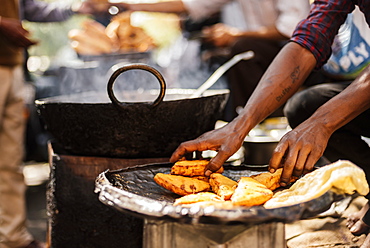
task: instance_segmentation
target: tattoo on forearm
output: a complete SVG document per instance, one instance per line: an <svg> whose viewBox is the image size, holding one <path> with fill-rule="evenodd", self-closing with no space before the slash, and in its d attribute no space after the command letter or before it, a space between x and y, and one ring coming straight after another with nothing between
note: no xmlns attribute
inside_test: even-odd
<svg viewBox="0 0 370 248"><path fill-rule="evenodd" d="M282 90L282 93L278 96L276 98L277 101L280 102L284 96L290 92L291 88L290 86Z"/></svg>
<svg viewBox="0 0 370 248"><path fill-rule="evenodd" d="M296 68L295 67L291 75L290 74L290 78L292 79L292 84L293 84L299 79L299 75L300 69L298 65Z"/></svg>
<svg viewBox="0 0 370 248"><path fill-rule="evenodd" d="M298 65L296 68L295 67L293 71L290 76L290 77L292 80L291 84L295 84L296 82L299 78L299 75L300 69ZM292 88L293 87L289 86L282 90L282 91L280 95L276 97L276 99L279 103L284 97L284 96L290 92Z"/></svg>

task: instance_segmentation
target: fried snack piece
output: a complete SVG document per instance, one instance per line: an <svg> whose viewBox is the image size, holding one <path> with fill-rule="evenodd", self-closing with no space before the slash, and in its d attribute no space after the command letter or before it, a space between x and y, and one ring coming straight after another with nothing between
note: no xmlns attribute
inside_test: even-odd
<svg viewBox="0 0 370 248"><path fill-rule="evenodd" d="M231 201L201 201L203 202L198 202L189 204L185 204L181 206L184 207L188 208L192 207L198 207L203 208L211 206L215 208L222 209L232 209L235 207Z"/></svg>
<svg viewBox="0 0 370 248"><path fill-rule="evenodd" d="M135 52L144 52L150 50L156 46L152 37L147 34L143 28L131 25L131 11L127 11L119 14L112 18L112 20L106 28L105 32L108 37L114 42L114 46L118 47L119 51L126 52L134 51Z"/></svg>
<svg viewBox="0 0 370 248"><path fill-rule="evenodd" d="M236 188L234 193L231 198L231 200L234 205L251 206L262 205L268 200L272 198L273 194L272 190L268 189L267 187L256 180L250 177L241 177Z"/></svg>
<svg viewBox="0 0 370 248"><path fill-rule="evenodd" d="M201 192L201 193L186 195L176 199L173 205L175 206L185 204L191 204L193 203L211 201L211 202L218 201L222 201L222 200L219 196L214 193L210 192Z"/></svg>
<svg viewBox="0 0 370 248"><path fill-rule="evenodd" d="M79 42L74 40L74 41L71 42L71 46L78 54L83 55L100 55L103 53L97 49L89 44Z"/></svg>
<svg viewBox="0 0 370 248"><path fill-rule="evenodd" d="M282 168L278 168L274 173L266 172L255 175L249 176L252 178L263 184L268 188L271 190L275 190L275 189L280 187L280 179L282 172Z"/></svg>
<svg viewBox="0 0 370 248"><path fill-rule="evenodd" d="M175 175L190 176L204 176L204 172L206 165L210 162L207 160L182 160L177 162L172 166L171 170L171 174ZM216 173L221 173L225 170L221 167Z"/></svg>
<svg viewBox="0 0 370 248"><path fill-rule="evenodd" d="M161 186L177 194L182 196L196 193L201 192L205 192L210 190L210 186L209 183L200 180L182 176L159 173L154 176L154 181Z"/></svg>
<svg viewBox="0 0 370 248"><path fill-rule="evenodd" d="M106 35L105 30L105 26L98 22L90 19L87 20L81 23L82 29L85 30L90 37L97 40L101 40L110 45L112 45L112 40Z"/></svg>
<svg viewBox="0 0 370 248"><path fill-rule="evenodd" d="M209 177L205 176L194 176L190 178L196 179L207 182L209 182Z"/></svg>
<svg viewBox="0 0 370 248"><path fill-rule="evenodd" d="M112 50L112 43L108 40L100 36L94 35L96 34L92 32L87 30L75 29L73 29L68 32L68 37L73 41L74 41L78 42L79 46L90 47L95 50L97 51L95 52L99 54L110 53Z"/></svg>
<svg viewBox="0 0 370 248"><path fill-rule="evenodd" d="M226 200L230 200L235 191L235 188L237 187L232 187L225 185L221 185L218 190L217 195L219 195L222 199Z"/></svg>
<svg viewBox="0 0 370 248"><path fill-rule="evenodd" d="M84 55L98 55L110 53L114 51L114 44L112 40L106 35L105 30L105 26L96 21L89 19L81 23L82 29L73 29L68 32L68 36L71 41L71 45L77 53Z"/></svg>
<svg viewBox="0 0 370 248"><path fill-rule="evenodd" d="M274 190L280 187L280 180L283 168L278 168L274 173L266 172L255 175L253 175L250 177L256 180L263 184L268 188L271 190ZM299 179L296 177L292 176L290 180L290 183L292 183Z"/></svg>
<svg viewBox="0 0 370 248"><path fill-rule="evenodd" d="M212 173L210 176L209 182L211 186L212 191L214 192L223 199L225 200L229 200L234 192L238 184L237 182L219 173Z"/></svg>

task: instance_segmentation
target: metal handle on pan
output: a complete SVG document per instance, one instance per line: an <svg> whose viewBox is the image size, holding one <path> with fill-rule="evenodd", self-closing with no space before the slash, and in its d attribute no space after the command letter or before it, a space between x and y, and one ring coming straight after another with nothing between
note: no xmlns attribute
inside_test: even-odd
<svg viewBox="0 0 370 248"><path fill-rule="evenodd" d="M195 98L199 97L207 90L217 82L217 81L224 73L241 60L248 60L253 58L254 56L254 52L252 51L248 51L236 55L231 59L222 65L200 86L190 97L191 98Z"/></svg>
<svg viewBox="0 0 370 248"><path fill-rule="evenodd" d="M113 90L113 86L115 81L118 77L118 76L124 72L129 70L138 69L147 71L151 73L157 78L159 82L161 87L160 92L158 96L155 101L150 106L154 107L158 105L162 102L165 95L166 85L165 81L161 73L156 69L148 65L139 63L134 63L136 64L130 64L124 65L115 71L113 73L110 78L108 82L107 89L109 97L113 104L114 104L119 107L123 108L123 107L125 103L122 102L118 100L114 94Z"/></svg>

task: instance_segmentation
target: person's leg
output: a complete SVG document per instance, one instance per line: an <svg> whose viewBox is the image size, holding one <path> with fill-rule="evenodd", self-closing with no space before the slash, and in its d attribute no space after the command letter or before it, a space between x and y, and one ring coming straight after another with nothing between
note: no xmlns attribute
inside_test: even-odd
<svg viewBox="0 0 370 248"><path fill-rule="evenodd" d="M336 95L345 89L349 84L349 82L345 83L319 84L298 92L289 99L285 106L284 110L284 114L288 119L290 126L294 128L307 119L322 105Z"/></svg>
<svg viewBox="0 0 370 248"><path fill-rule="evenodd" d="M346 225L349 230L355 235L360 235L364 233L368 233L370 229L370 226L367 224L370 219L369 220L370 214L369 207L370 207L368 203L366 203L358 212L352 213L347 217L347 221Z"/></svg>
<svg viewBox="0 0 370 248"><path fill-rule="evenodd" d="M26 228L25 184L22 171L20 166L22 162L23 156L24 129L25 125L24 116L23 91L22 93L23 77L21 67L14 69L0 67L0 76L1 80L0 87L0 247L5 248L24 247L32 241L32 237L28 232Z"/></svg>
<svg viewBox="0 0 370 248"><path fill-rule="evenodd" d="M362 245L361 244L360 248L370 248L370 235L367 235L367 236L364 241Z"/></svg>
<svg viewBox="0 0 370 248"><path fill-rule="evenodd" d="M354 235L360 235L366 233L368 233L370 229L370 213L369 209L370 209L369 201L370 197L370 192L369 194L365 196L368 201L367 202L358 212L352 213L348 216L347 221L347 225L346 225ZM370 239L366 238L368 239L368 244L370 244Z"/></svg>
<svg viewBox="0 0 370 248"><path fill-rule="evenodd" d="M244 61L240 61L227 71L227 80L229 85L230 91L229 103L230 109L228 109L225 117L226 121L230 121L237 116L236 108L244 106L256 87L260 79L272 61L279 51L281 47L277 42L268 41L264 39L247 38L243 38L239 40L232 46L231 51L230 58L240 53L245 52L250 50L254 52L254 58Z"/></svg>

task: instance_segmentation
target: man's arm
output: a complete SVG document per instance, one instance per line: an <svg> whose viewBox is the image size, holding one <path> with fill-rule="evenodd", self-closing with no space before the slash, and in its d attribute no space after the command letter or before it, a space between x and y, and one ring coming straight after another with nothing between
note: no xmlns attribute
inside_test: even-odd
<svg viewBox="0 0 370 248"><path fill-rule="evenodd" d="M60 2L53 2L49 3L44 1L36 0L21 0L22 18L32 22L60 22L65 21L72 17L75 14L84 14L88 15L91 14L95 14L104 10L108 12L109 5L107 4L103 6L99 5L102 9L98 10L96 5L97 4L89 0L78 3L71 5L64 5Z"/></svg>
<svg viewBox="0 0 370 248"><path fill-rule="evenodd" d="M259 123L284 103L298 90L310 73L316 64L316 60L311 52L294 42L289 42L276 57L271 64L261 79L254 92L251 96L238 118L250 120L249 121L247 130L249 130Z"/></svg>
<svg viewBox="0 0 370 248"><path fill-rule="evenodd" d="M323 155L329 139L333 132L348 123L364 111L370 108L370 67L367 67L356 80L340 93L331 99L314 112L312 116L283 137L276 148L270 162L270 171L273 172L280 167L284 167L283 173L281 179L283 185L288 184L291 176L299 176L312 170L315 162Z"/></svg>
<svg viewBox="0 0 370 248"><path fill-rule="evenodd" d="M49 3L44 1L28 0L20 0L20 6L23 14L22 19L24 19L33 22L55 22L64 21L71 17L74 13L69 6L59 6L60 2L56 3L57 2Z"/></svg>
<svg viewBox="0 0 370 248"><path fill-rule="evenodd" d="M258 38L263 39L280 41L281 40L288 40L289 38L279 32L276 26L264 27L254 31L242 31L236 28L220 23L214 25L209 27L205 27L202 31L205 38L204 39L205 42L214 44L216 46L221 47L228 46L235 42L237 39L245 37Z"/></svg>
<svg viewBox="0 0 370 248"><path fill-rule="evenodd" d="M240 114L231 122L222 128L211 131L194 140L182 143L173 154L170 161L176 161L186 154L195 151L213 150L218 151L217 155L211 160L207 168L206 174L209 174L222 166L226 160L240 148L246 136L251 129L284 103L297 91L312 70L316 66L316 61L312 53L294 42L289 42L281 51L274 60L260 81L257 87Z"/></svg>
<svg viewBox="0 0 370 248"><path fill-rule="evenodd" d="M287 0L278 0L277 6L279 14L274 25L262 27L256 30L243 31L223 24L217 24L213 26L204 28L203 33L205 37L205 42L213 43L216 46L221 47L230 45L240 38L246 37L263 39L275 41L279 41L288 40L291 36L297 24L308 15L311 6L307 0L297 0L293 1Z"/></svg>
<svg viewBox="0 0 370 248"><path fill-rule="evenodd" d="M134 11L146 11L153 12L174 13L178 13L176 14L186 13L187 11L182 1L180 0L172 0L174 1L170 1L151 3L127 3L123 2L115 4L115 5L119 6L124 9Z"/></svg>
<svg viewBox="0 0 370 248"><path fill-rule="evenodd" d="M20 21L16 19L10 18L8 18L0 16L0 35L2 36L10 42L15 47L19 47L26 48L33 45L37 44L37 42L29 38L29 32L25 29L23 27Z"/></svg>

